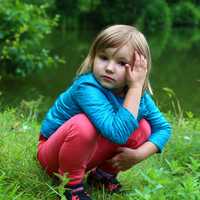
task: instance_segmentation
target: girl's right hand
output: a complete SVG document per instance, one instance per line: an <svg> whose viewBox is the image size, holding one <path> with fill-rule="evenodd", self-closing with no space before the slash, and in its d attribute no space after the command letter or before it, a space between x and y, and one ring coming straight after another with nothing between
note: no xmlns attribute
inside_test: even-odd
<svg viewBox="0 0 200 200"><path fill-rule="evenodd" d="M143 55L141 54L140 56L139 54L136 50L133 55L133 64L130 65L128 64L125 65L126 69L126 77L127 83L129 88L134 88L143 87L144 83L147 73L147 61Z"/></svg>

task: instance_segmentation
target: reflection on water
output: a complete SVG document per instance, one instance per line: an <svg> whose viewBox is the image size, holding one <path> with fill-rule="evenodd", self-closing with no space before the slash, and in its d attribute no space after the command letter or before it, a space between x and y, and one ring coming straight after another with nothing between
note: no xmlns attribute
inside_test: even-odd
<svg viewBox="0 0 200 200"><path fill-rule="evenodd" d="M164 86L173 89L181 103L182 106L185 111L191 111L200 116L200 108L199 104L200 94L200 61L199 57L200 47L200 32L196 30L192 31L178 30L171 32L164 32L164 31L147 37L149 41L153 59L151 81L154 91L155 97L159 103L162 110L167 111L169 107L168 97L162 89ZM55 97L69 85L73 78L78 67L81 63L88 52L89 47L96 34L92 31L77 31L62 33L56 33L48 39L48 45L52 50L53 52L63 56L66 60L66 64L63 66L58 66L57 68L44 70L30 76L23 80L19 79L4 78L0 83L1 101L5 105L18 105L22 99L37 99L39 95L43 95L48 100L48 104L52 103Z"/></svg>
<svg viewBox="0 0 200 200"><path fill-rule="evenodd" d="M162 87L168 87L173 89L181 103L182 106L185 111L191 111L200 116L199 98L200 100L200 82L198 81L200 78L200 62L199 58L200 46L198 41L200 40L200 31L195 30L192 35L192 31L176 30L171 35L159 59L153 59L153 63L152 80L156 93L155 94L159 100L161 104L166 110L169 104L165 96L162 91ZM154 47L152 47L152 54L154 54ZM159 45L159 42L156 44Z"/></svg>

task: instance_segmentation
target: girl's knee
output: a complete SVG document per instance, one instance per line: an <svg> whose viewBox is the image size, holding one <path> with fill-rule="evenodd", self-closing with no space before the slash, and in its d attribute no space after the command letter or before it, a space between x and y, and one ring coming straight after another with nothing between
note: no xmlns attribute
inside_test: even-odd
<svg viewBox="0 0 200 200"><path fill-rule="evenodd" d="M98 136L96 128L94 126L85 114L78 114L71 118L71 125L76 135L77 133L79 138L82 142L86 142L86 143L90 142L94 142L94 141L97 137Z"/></svg>
<svg viewBox="0 0 200 200"><path fill-rule="evenodd" d="M135 130L128 140L128 142L123 146L126 146L134 149L139 147L141 145L147 141L151 134L151 127L149 123L146 119L142 119L139 123L139 125L138 129Z"/></svg>
<svg viewBox="0 0 200 200"><path fill-rule="evenodd" d="M151 127L149 123L146 119L144 119L144 118L140 120L139 125L139 129L145 134L148 139L151 134Z"/></svg>

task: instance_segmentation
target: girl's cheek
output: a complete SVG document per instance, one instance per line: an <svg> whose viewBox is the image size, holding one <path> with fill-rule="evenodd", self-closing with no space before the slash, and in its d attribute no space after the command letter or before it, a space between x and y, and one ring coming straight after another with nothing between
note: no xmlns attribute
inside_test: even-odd
<svg viewBox="0 0 200 200"><path fill-rule="evenodd" d="M101 66L106 66L108 63L108 61L104 60L100 60L97 64Z"/></svg>
<svg viewBox="0 0 200 200"><path fill-rule="evenodd" d="M120 79L121 82L126 82L126 72L124 67L124 70L121 70L119 79Z"/></svg>

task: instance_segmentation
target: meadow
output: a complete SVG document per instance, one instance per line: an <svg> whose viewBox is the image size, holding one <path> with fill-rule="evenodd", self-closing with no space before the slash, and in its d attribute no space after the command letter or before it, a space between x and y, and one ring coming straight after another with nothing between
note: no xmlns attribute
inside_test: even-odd
<svg viewBox="0 0 200 200"><path fill-rule="evenodd" d="M187 113L184 117L179 118L169 111L166 116L171 123L173 128L173 133L171 138L165 149L161 154L157 154L145 161L133 167L129 170L120 174L119 179L123 186L125 192L121 194L110 195L103 190L99 191L95 190L91 191L91 197L95 200L104 200L108 199L113 200L186 200L200 200L200 119L196 117L191 113ZM47 200L59 199L58 197L62 192L62 185L59 186L54 183L51 178L46 175L40 167L36 158L36 153L39 129L40 129L40 120L38 120L38 102L23 102L16 108L6 108L0 112L0 200Z"/></svg>

